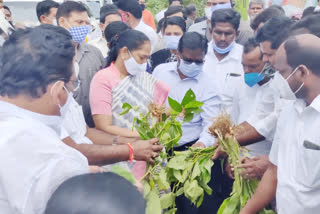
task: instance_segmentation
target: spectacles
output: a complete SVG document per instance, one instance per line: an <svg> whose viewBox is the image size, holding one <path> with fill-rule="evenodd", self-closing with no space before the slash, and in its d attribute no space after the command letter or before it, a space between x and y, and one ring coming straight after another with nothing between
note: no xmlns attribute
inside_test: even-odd
<svg viewBox="0 0 320 214"><path fill-rule="evenodd" d="M187 65L194 63L197 65L203 65L205 60L194 60L188 59L184 59L182 60L186 63L184 64L189 64Z"/></svg>
<svg viewBox="0 0 320 214"><path fill-rule="evenodd" d="M77 80L70 80L71 84L72 82L73 91L76 91L80 88L81 82L78 78Z"/></svg>

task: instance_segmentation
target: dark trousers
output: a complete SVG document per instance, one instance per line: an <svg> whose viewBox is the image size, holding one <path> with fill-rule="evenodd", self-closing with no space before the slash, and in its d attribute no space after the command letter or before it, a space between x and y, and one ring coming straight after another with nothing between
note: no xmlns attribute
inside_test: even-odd
<svg viewBox="0 0 320 214"><path fill-rule="evenodd" d="M177 214L215 214L224 200L229 197L232 190L233 180L228 177L227 175L222 172L221 164L221 160L216 160L211 170L211 179L208 184L212 189L212 194L210 195L205 194L204 199L202 205L198 208L194 205L192 205L190 201L183 195L176 198ZM179 150L173 149L176 151L182 151L186 150L190 145L185 147L184 150ZM192 142L192 144L196 142ZM179 147L177 148L183 149Z"/></svg>

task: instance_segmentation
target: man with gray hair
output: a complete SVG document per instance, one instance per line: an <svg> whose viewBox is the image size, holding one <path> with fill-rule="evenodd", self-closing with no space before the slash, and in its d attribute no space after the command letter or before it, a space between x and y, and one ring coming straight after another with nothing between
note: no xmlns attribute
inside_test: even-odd
<svg viewBox="0 0 320 214"><path fill-rule="evenodd" d="M251 21L260 13L264 10L265 6L265 1L263 0L251 0L249 3L248 11L248 15L249 15Z"/></svg>

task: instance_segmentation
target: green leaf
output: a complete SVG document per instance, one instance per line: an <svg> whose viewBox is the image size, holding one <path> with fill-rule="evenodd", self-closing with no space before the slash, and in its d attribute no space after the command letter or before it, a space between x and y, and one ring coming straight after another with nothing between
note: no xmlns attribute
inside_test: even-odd
<svg viewBox="0 0 320 214"><path fill-rule="evenodd" d="M158 195L158 192L156 188L153 188L151 192L148 195L146 199L147 202L146 207L146 214L161 214L162 211L161 206L160 199Z"/></svg>
<svg viewBox="0 0 320 214"><path fill-rule="evenodd" d="M204 193L203 189L199 186L197 181L195 180L190 181L192 182L186 181L186 182L184 186L185 196L194 204L195 204L197 199Z"/></svg>
<svg viewBox="0 0 320 214"><path fill-rule="evenodd" d="M170 168L178 170L184 170L186 167L185 161L186 157L182 155L181 155L173 157L169 162L168 161L167 167Z"/></svg>
<svg viewBox="0 0 320 214"><path fill-rule="evenodd" d="M120 176L124 178L133 184L137 183L136 182L136 180L133 174L127 170L117 165L113 165L112 170L111 168L111 172L112 172L119 175Z"/></svg>
<svg viewBox="0 0 320 214"><path fill-rule="evenodd" d="M176 193L176 195L177 197L183 194L184 192L184 187L183 187L179 188L179 189Z"/></svg>
<svg viewBox="0 0 320 214"><path fill-rule="evenodd" d="M179 181L181 181L182 177L181 171L179 170L174 170L173 173L174 177Z"/></svg>
<svg viewBox="0 0 320 214"><path fill-rule="evenodd" d="M181 104L184 108L186 105L187 104L191 102L191 101L195 101L196 99L196 97L193 91L191 90L193 89L189 89L186 93L181 103Z"/></svg>
<svg viewBox="0 0 320 214"><path fill-rule="evenodd" d="M198 101L193 101L189 103L185 106L185 109L194 108L199 108L203 106L203 103Z"/></svg>
<svg viewBox="0 0 320 214"><path fill-rule="evenodd" d="M197 208L199 208L200 207L202 203L204 198L204 194L202 194L199 199L197 203Z"/></svg>
<svg viewBox="0 0 320 214"><path fill-rule="evenodd" d="M192 172L191 179L195 179L196 177L200 176L201 173L199 165L199 162L197 161L194 166Z"/></svg>
<svg viewBox="0 0 320 214"><path fill-rule="evenodd" d="M212 189L206 184L202 181L200 181L199 184L209 196L210 195L212 194Z"/></svg>
<svg viewBox="0 0 320 214"><path fill-rule="evenodd" d="M161 207L162 209L166 209L173 206L175 203L175 194L171 192L171 193L166 194L162 195L162 197L160 199Z"/></svg>
<svg viewBox="0 0 320 214"><path fill-rule="evenodd" d="M193 113L187 113L184 118L183 122L185 123L189 122L193 119L194 115Z"/></svg>
<svg viewBox="0 0 320 214"><path fill-rule="evenodd" d="M121 116L127 114L132 108L132 106L130 104L126 103L125 102L122 106L123 112L120 113Z"/></svg>
<svg viewBox="0 0 320 214"><path fill-rule="evenodd" d="M171 108L175 111L179 113L183 112L182 111L182 106L176 101L169 97L168 96L168 101Z"/></svg>
<svg viewBox="0 0 320 214"><path fill-rule="evenodd" d="M166 190L170 188L170 185L167 180L167 174L165 170L163 169L165 168L161 168L161 169L157 177L155 177L155 181L158 186L160 190Z"/></svg>
<svg viewBox="0 0 320 214"><path fill-rule="evenodd" d="M173 208L169 210L164 213L165 214L175 214L177 212L177 208Z"/></svg>
<svg viewBox="0 0 320 214"><path fill-rule="evenodd" d="M144 197L145 199L150 192L151 190L151 188L148 182L143 182L144 193Z"/></svg>

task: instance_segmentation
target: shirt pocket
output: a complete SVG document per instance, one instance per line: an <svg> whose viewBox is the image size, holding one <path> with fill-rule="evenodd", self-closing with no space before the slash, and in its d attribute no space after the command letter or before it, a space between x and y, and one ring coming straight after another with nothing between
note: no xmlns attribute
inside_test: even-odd
<svg viewBox="0 0 320 214"><path fill-rule="evenodd" d="M319 151L320 143L320 138L316 140L318 141L306 139L299 143L301 143L298 148L297 158L296 163L297 163L296 170L296 178L298 183L307 188L312 189L320 186L320 149Z"/></svg>

